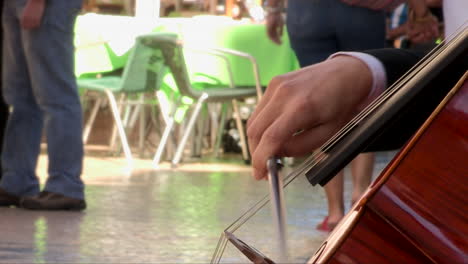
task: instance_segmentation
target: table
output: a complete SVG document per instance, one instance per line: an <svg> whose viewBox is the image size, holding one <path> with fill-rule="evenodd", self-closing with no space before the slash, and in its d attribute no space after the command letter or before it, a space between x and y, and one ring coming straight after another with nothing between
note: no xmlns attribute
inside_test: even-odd
<svg viewBox="0 0 468 264"><path fill-rule="evenodd" d="M75 25L75 45L76 49L75 56L75 73L78 78L87 76L91 74L110 72L124 67L130 50L134 44L134 40L138 35L151 32L156 27L156 23L150 23L128 16L101 15L92 13L78 16Z"/></svg>
<svg viewBox="0 0 468 264"><path fill-rule="evenodd" d="M214 16L201 16L183 20L178 20L175 25L168 21L162 20L161 22L164 27L163 31L169 31L177 33L186 45L203 48L210 47L231 49L247 53L253 56L259 64L261 83L265 87L273 77L299 68L296 58L289 45L289 41L285 32L282 39L283 45L275 45L267 36L264 24L253 24L248 21L237 21L226 17ZM212 76L216 76L219 81L224 84L229 84L228 76L220 61L216 62L214 59L194 57L187 56L187 60L190 67L189 71L194 75L199 71ZM233 70L235 84L241 86L250 86L255 84L252 66L248 60L241 58L231 56L230 59Z"/></svg>
<svg viewBox="0 0 468 264"><path fill-rule="evenodd" d="M233 49L251 54L256 59L259 66L261 82L264 87L276 75L292 71L298 68L298 63L290 47L286 32L283 37L283 46L276 45L267 38L264 24L253 24L247 21L239 21L220 16L201 16L190 18L161 18L152 23L139 20L133 17L91 14L86 14L77 18L75 41L77 47L76 56L76 75L80 77L92 74L112 71L124 67L129 52L134 42L135 37L141 34L153 32L172 32L178 34L185 44L195 47L213 47ZM228 76L219 60L207 58L201 59L193 54L187 57L190 74L196 78L198 73L208 74L224 84L229 84ZM232 63L235 83L240 86L246 86L255 85L252 67L247 60L240 58L230 58Z"/></svg>

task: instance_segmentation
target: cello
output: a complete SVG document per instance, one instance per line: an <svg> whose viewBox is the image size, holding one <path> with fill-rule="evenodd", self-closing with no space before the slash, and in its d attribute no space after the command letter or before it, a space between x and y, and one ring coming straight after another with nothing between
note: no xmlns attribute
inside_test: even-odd
<svg viewBox="0 0 468 264"><path fill-rule="evenodd" d="M386 145L379 141L382 134L388 133L387 129L418 106L418 100L434 100L434 107L416 132L397 155L317 250L307 263L468 263L468 196L468 158L468 28L465 28L449 42L443 43L429 54L409 72L403 76L381 96L321 147L320 151L309 158L284 180L284 188L300 175L305 175L311 184L325 185L331 178L359 153L370 149L369 145ZM269 202L266 196L224 231L211 263L218 263L228 240L254 263L275 263L272 260L232 235L238 228ZM436 86L441 96L430 98L424 97L427 86Z"/></svg>

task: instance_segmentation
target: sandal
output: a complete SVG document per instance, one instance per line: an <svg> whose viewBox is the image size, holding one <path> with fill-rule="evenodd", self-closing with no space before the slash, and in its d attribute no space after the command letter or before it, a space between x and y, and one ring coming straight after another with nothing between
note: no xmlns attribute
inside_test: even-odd
<svg viewBox="0 0 468 264"><path fill-rule="evenodd" d="M329 223L328 218L328 216L326 216L321 223L319 223L316 227L317 230L326 232L330 232L334 229L337 224L338 223Z"/></svg>

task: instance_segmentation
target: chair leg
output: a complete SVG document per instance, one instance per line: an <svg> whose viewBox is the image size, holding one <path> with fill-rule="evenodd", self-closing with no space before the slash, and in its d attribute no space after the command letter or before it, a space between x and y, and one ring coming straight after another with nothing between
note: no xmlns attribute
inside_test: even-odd
<svg viewBox="0 0 468 264"><path fill-rule="evenodd" d="M133 165L133 160L126 134L123 126L122 121L120 118L120 112L118 107L116 101L115 97L111 91L106 89L105 92L109 99L109 101L114 118L116 124L117 130L121 139L123 149L128 163L130 167Z"/></svg>
<svg viewBox="0 0 468 264"><path fill-rule="evenodd" d="M87 122L86 123L83 133L83 140L84 144L86 144L88 140L91 129L95 121L97 114L98 110L102 103L102 98L98 97L97 97L94 104Z"/></svg>
<svg viewBox="0 0 468 264"><path fill-rule="evenodd" d="M154 157L153 160L153 164L156 168L159 165L162 155L169 138L171 132L174 125L174 120L172 117L168 119L168 124L167 122L166 127L161 137L161 139Z"/></svg>
<svg viewBox="0 0 468 264"><path fill-rule="evenodd" d="M236 124L239 134L241 143L242 153L244 160L245 161L249 161L249 153L247 147L247 143L244 131L244 127L242 121L239 109L237 100L233 99L235 100L232 100L232 104L235 115Z"/></svg>
<svg viewBox="0 0 468 264"><path fill-rule="evenodd" d="M110 149L114 149L116 141L117 135L117 126L113 126L110 142L110 146L109 144ZM122 106L125 99L125 95L123 94L121 94L119 98L119 103L118 105ZM120 121L121 111L121 110L119 110L119 119ZM115 102L115 97L112 93L112 96L114 99ZM121 109L123 108L119 108L119 107L117 108ZM117 102L116 105L117 106ZM112 110L112 107L111 108Z"/></svg>
<svg viewBox="0 0 468 264"><path fill-rule="evenodd" d="M206 125L205 127L206 116L204 111L202 108L201 112L202 112L196 123L196 129L197 133L195 133L193 140L194 140L193 145L192 156L195 157L201 157L201 155L203 144L203 138L205 130Z"/></svg>
<svg viewBox="0 0 468 264"><path fill-rule="evenodd" d="M144 105L145 95L146 94L140 94L137 103L134 107L133 111L130 115L128 123L128 125L124 126L128 129L129 128L133 128L137 120L139 120L139 138L138 145L140 157L142 158L144 154L144 141L146 125L146 114Z"/></svg>
<svg viewBox="0 0 468 264"><path fill-rule="evenodd" d="M140 157L143 158L144 156L144 144L146 128L146 110L143 104L140 107L141 109L139 127L139 144L138 142L139 147Z"/></svg>
<svg viewBox="0 0 468 264"><path fill-rule="evenodd" d="M226 103L222 103L221 110L221 116L218 128L216 139L214 147L214 157L217 158L219 157L219 151L221 147L222 140L222 136L225 128L226 119L227 111L227 105Z"/></svg>
<svg viewBox="0 0 468 264"><path fill-rule="evenodd" d="M218 112L218 105L214 103L210 104L208 104L209 120L210 131L209 133L210 137L209 142L209 147L212 149L216 142L216 137L218 129L219 123L218 124L219 117Z"/></svg>
<svg viewBox="0 0 468 264"><path fill-rule="evenodd" d="M177 165L180 161L185 145L192 129L204 102L208 97L208 93L203 93L201 97L198 100L193 113L190 119L186 129L178 146L176 152L172 161L172 166L177 166Z"/></svg>

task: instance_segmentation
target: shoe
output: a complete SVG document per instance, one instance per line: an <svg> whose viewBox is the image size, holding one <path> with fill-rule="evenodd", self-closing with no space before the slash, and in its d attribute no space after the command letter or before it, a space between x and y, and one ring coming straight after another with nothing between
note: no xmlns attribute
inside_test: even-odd
<svg viewBox="0 0 468 264"><path fill-rule="evenodd" d="M25 197L21 198L20 204L23 208L27 209L38 210L71 210L78 211L86 209L86 202L80 199L68 197L61 194L46 191L42 191L38 196L30 197Z"/></svg>
<svg viewBox="0 0 468 264"><path fill-rule="evenodd" d="M336 227L337 223L330 223L328 217L329 216L326 216L321 223L319 223L316 227L317 230L326 232L330 232Z"/></svg>
<svg viewBox="0 0 468 264"><path fill-rule="evenodd" d="M15 195L13 195L0 188L0 207L5 207L14 206L18 207L20 203L20 197Z"/></svg>

